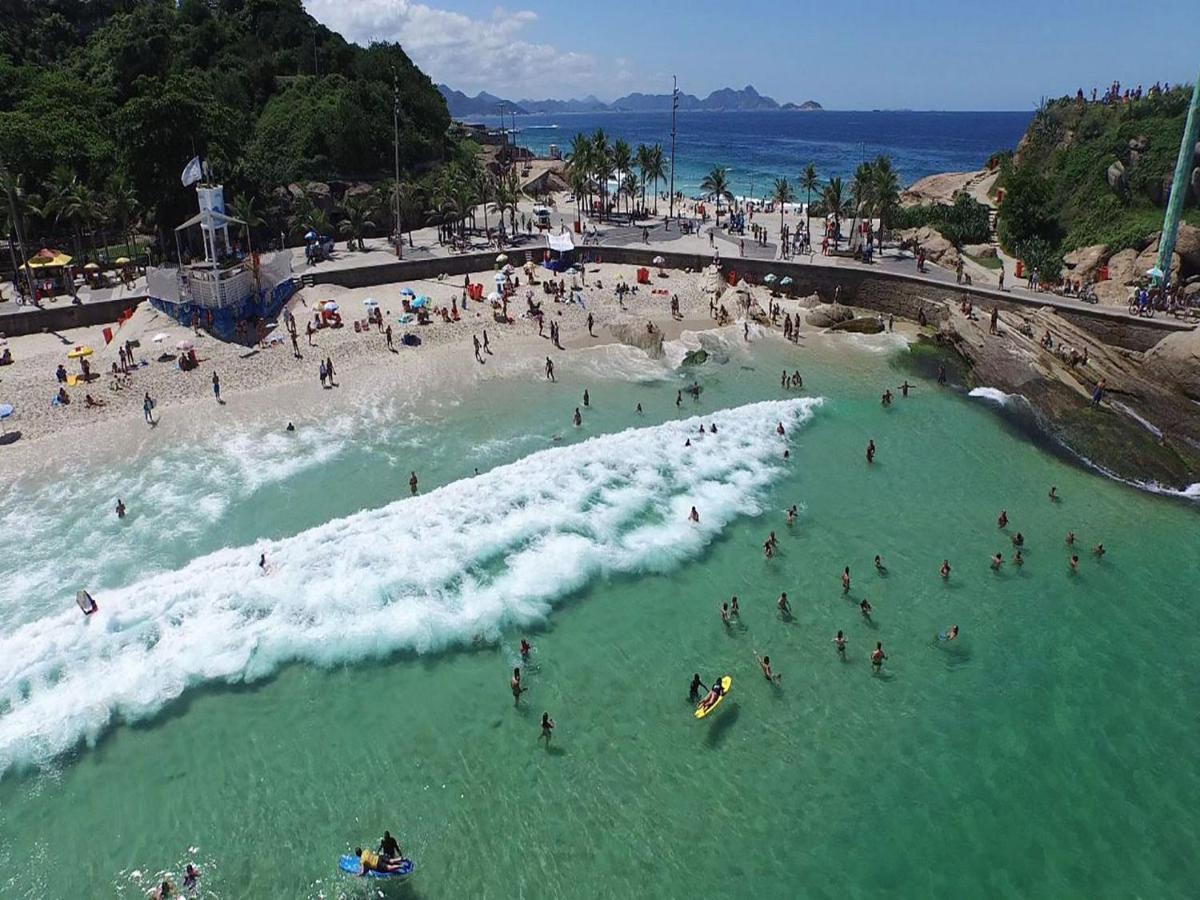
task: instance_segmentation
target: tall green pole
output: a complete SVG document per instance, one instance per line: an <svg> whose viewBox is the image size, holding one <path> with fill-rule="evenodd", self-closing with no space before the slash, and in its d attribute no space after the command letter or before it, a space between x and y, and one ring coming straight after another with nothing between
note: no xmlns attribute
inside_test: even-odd
<svg viewBox="0 0 1200 900"><path fill-rule="evenodd" d="M1163 274L1164 285L1170 280L1170 264L1176 241L1178 228L1185 200L1190 187L1190 173L1192 166L1194 150L1200 128L1200 74L1194 86L1178 157L1161 237L1157 266Z"/></svg>

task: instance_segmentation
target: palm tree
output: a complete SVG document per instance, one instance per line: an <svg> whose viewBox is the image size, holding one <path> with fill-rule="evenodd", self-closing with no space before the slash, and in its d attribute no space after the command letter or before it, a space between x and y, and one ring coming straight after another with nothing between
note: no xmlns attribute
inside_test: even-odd
<svg viewBox="0 0 1200 900"><path fill-rule="evenodd" d="M811 238L811 198L813 191L819 191L821 186L820 179L814 164L809 163L800 177L799 187L806 192L806 230Z"/></svg>
<svg viewBox="0 0 1200 900"><path fill-rule="evenodd" d="M348 245L352 247L356 240L360 251L365 251L364 231L377 226L370 218L370 200L364 195L352 195L345 198L342 205L343 219L339 224L339 232L349 237Z"/></svg>
<svg viewBox="0 0 1200 900"><path fill-rule="evenodd" d="M512 234L516 236L516 216L520 200L525 196L519 177L514 169L510 171L500 179L496 186L495 193L495 200L491 208L500 215L501 234L504 234L504 213L509 213Z"/></svg>
<svg viewBox="0 0 1200 900"><path fill-rule="evenodd" d="M795 193L787 178L779 178L774 181L773 189L770 196L772 201L780 205L781 227L781 236L783 232L784 218L784 208L787 203L794 202L795 198Z"/></svg>
<svg viewBox="0 0 1200 900"><path fill-rule="evenodd" d="M399 209L399 220L396 224L397 234L402 244L405 223L408 227L409 248L414 247L412 234L413 226L424 211L424 202L422 192L416 184L406 182L399 185L398 191L394 184L390 191L390 202L389 209Z"/></svg>
<svg viewBox="0 0 1200 900"><path fill-rule="evenodd" d="M718 226L721 209L719 202L723 199L731 202L734 197L730 189L726 167L716 165L704 178L701 184L701 189L705 196L714 200L716 213L716 222Z"/></svg>
<svg viewBox="0 0 1200 900"><path fill-rule="evenodd" d="M834 235L839 234L841 218L849 212L849 201L844 196L844 187L841 177L834 177L829 180L824 189L822 197L826 215L832 214L834 218ZM832 244L836 248L836 236Z"/></svg>
<svg viewBox="0 0 1200 900"><path fill-rule="evenodd" d="M857 219L861 216L869 218L874 202L874 172L872 163L863 162L856 168L850 188L854 219L855 223L852 227L852 236L857 230Z"/></svg>
<svg viewBox="0 0 1200 900"><path fill-rule="evenodd" d="M0 226L7 238L14 272L19 271L18 250L21 259L26 260L24 238L29 215L42 217L42 200L40 196L23 188L23 175L11 173L5 168L0 170ZM9 197L13 201L10 208Z"/></svg>
<svg viewBox="0 0 1200 900"><path fill-rule="evenodd" d="M626 196L627 200L627 211L638 196L639 185L637 177L633 172L626 172L624 177L619 186L620 192Z"/></svg>
<svg viewBox="0 0 1200 900"><path fill-rule="evenodd" d="M331 234L333 230L332 225L325 211L316 205L310 195L302 189L293 206L293 210L289 220L290 229L293 233L302 236L309 231L313 231L320 235Z"/></svg>
<svg viewBox="0 0 1200 900"><path fill-rule="evenodd" d="M137 255L135 246L131 246L130 226L137 209L137 198L131 186L124 175L113 175L107 182L106 189L108 213L119 225L127 256L133 257Z"/></svg>
<svg viewBox="0 0 1200 900"><path fill-rule="evenodd" d="M47 204L47 213L52 216L56 224L65 224L73 229L75 236L76 253L82 251L82 227L91 217L91 200L87 188L79 182L77 176L67 167L59 166L52 173L49 180L50 194Z"/></svg>
<svg viewBox="0 0 1200 900"><path fill-rule="evenodd" d="M873 194L879 223L878 244L882 247L885 225L890 226L894 215L899 207L899 179L889 157L881 155L875 161L873 167Z"/></svg>
<svg viewBox="0 0 1200 900"><path fill-rule="evenodd" d="M229 204L229 208L233 217L243 222L246 233L248 245L252 245L252 230L262 227L265 223L264 219L259 215L255 205L255 198L247 193L235 197Z"/></svg>
<svg viewBox="0 0 1200 900"><path fill-rule="evenodd" d="M623 194L624 181L633 164L633 152L628 142L623 139L619 139L613 144L612 157L612 162L617 174L617 183Z"/></svg>
<svg viewBox="0 0 1200 900"><path fill-rule="evenodd" d="M657 216L657 208L658 194L657 187L659 180L666 180L666 168L662 146L657 144L650 149L647 165L643 177L652 179L654 183L654 212Z"/></svg>
<svg viewBox="0 0 1200 900"><path fill-rule="evenodd" d="M613 167L612 151L608 143L607 137L602 129L597 129L592 138L591 160L593 165L593 173L598 182L601 196L601 215L602 221L607 215L607 205L608 183Z"/></svg>
<svg viewBox="0 0 1200 900"><path fill-rule="evenodd" d="M568 157L568 175L576 197L577 206L581 212L585 193L588 201L587 206L590 213L591 181L595 168L593 156L594 149L591 139L579 132L572 139Z"/></svg>
<svg viewBox="0 0 1200 900"><path fill-rule="evenodd" d="M646 205L646 186L652 153L651 148L644 144L639 144L635 153L635 162L639 172L641 188L641 207L644 212Z"/></svg>

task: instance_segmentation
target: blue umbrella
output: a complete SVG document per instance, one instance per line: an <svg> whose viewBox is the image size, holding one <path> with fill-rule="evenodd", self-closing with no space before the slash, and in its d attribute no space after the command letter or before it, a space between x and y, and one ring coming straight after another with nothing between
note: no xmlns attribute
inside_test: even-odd
<svg viewBox="0 0 1200 900"><path fill-rule="evenodd" d="M410 307L416 309L425 307L429 302L429 298L425 296L420 296L411 302Z"/></svg>
<svg viewBox="0 0 1200 900"><path fill-rule="evenodd" d="M7 404L0 404L0 420L8 419L14 412L14 406ZM0 433L6 433L1 428L0 429Z"/></svg>
<svg viewBox="0 0 1200 900"><path fill-rule="evenodd" d="M415 297L415 292L413 289L406 287L400 291L402 296Z"/></svg>

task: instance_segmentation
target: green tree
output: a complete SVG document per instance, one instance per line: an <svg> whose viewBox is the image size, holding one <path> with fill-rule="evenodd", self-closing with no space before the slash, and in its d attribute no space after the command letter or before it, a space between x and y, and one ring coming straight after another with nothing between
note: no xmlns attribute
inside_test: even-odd
<svg viewBox="0 0 1200 900"><path fill-rule="evenodd" d="M850 211L850 201L845 195L843 181L839 176L835 176L826 184L822 194L822 199L826 215L834 215L834 235L840 234L840 225L842 220ZM831 241L835 246L837 241Z"/></svg>
<svg viewBox="0 0 1200 900"><path fill-rule="evenodd" d="M666 167L664 155L661 145L656 144L650 150L644 177L652 179L654 183L654 214L657 215L658 192L657 190L658 182L666 179Z"/></svg>
<svg viewBox="0 0 1200 900"><path fill-rule="evenodd" d="M1060 238L1060 229L1055 213L1050 182L1030 165L1019 165L1012 170L1005 185L1005 193L999 209L998 233L1001 243L1015 252L1017 247L1034 238L1039 238L1052 245L1057 245Z"/></svg>
<svg viewBox="0 0 1200 900"><path fill-rule="evenodd" d="M356 241L360 251L365 251L364 233L367 229L376 228L376 223L372 221L370 208L371 202L366 195L352 195L344 198L342 205L343 218L339 225L339 231L349 238L348 244L352 247Z"/></svg>
<svg viewBox="0 0 1200 900"><path fill-rule="evenodd" d="M593 166L593 175L598 182L601 201L601 220L606 219L608 211L608 185L613 169L612 151L606 135L602 129L597 129L592 136L592 145L590 158Z"/></svg>
<svg viewBox="0 0 1200 900"><path fill-rule="evenodd" d="M898 176L893 167L889 157L882 155L877 157L873 164L872 185L876 215L879 221L878 243L881 248L884 237L885 226L890 229L899 205L900 184Z"/></svg>
<svg viewBox="0 0 1200 900"><path fill-rule="evenodd" d="M812 192L821 190L821 182L814 164L809 163L800 177L799 187L806 192L806 230L811 236L811 204Z"/></svg>
<svg viewBox="0 0 1200 900"><path fill-rule="evenodd" d="M639 144L634 155L635 163L638 169L641 189L641 206L644 211L646 207L646 186L648 178L648 172L651 166L652 149L644 144Z"/></svg>
<svg viewBox="0 0 1200 900"><path fill-rule="evenodd" d="M590 138L578 132L572 139L567 161L568 176L575 194L577 207L581 213L586 193L586 209L591 212L591 183L596 167L594 159L594 147Z"/></svg>
<svg viewBox="0 0 1200 900"><path fill-rule="evenodd" d="M778 203L780 207L781 227L781 236L783 231L785 206L795 201L795 193L787 178L777 178L774 182L770 197L773 202Z"/></svg>
<svg viewBox="0 0 1200 900"><path fill-rule="evenodd" d="M628 142L623 139L619 139L614 142L612 152L612 164L616 171L618 185L620 189L620 193L625 194L628 200L628 193L624 190L626 177L633 165L633 152ZM630 206L627 202L627 213Z"/></svg>
<svg viewBox="0 0 1200 900"><path fill-rule="evenodd" d="M733 197L728 178L727 169L722 166L716 166L705 176L701 183L701 189L704 195L714 201L717 224L719 228L721 211L720 202L724 200L731 202Z"/></svg>

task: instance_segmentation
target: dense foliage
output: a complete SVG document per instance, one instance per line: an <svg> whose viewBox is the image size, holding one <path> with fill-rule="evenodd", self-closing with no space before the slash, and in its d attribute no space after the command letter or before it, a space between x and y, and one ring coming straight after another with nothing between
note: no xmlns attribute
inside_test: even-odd
<svg viewBox="0 0 1200 900"><path fill-rule="evenodd" d="M109 185L129 184L143 226L170 227L194 212L195 196L180 186L179 173L192 155L203 153L230 196L270 197L275 189L304 179L357 181L386 180L393 171L393 76L398 84L401 164L406 173L422 172L445 157L449 119L442 96L397 44L374 44L366 48L350 44L309 17L297 0L112 0L8 0L0 30L0 157L21 184L30 230L37 234L80 226L63 222L62 203L50 204L55 187L71 176L101 210L110 204Z"/></svg>
<svg viewBox="0 0 1200 900"><path fill-rule="evenodd" d="M1002 174L998 186L1004 190L999 227L1001 242L1016 253L1022 243L1037 248L1052 247L1051 255L1090 244L1108 244L1113 252L1129 247L1143 248L1149 235L1161 228L1165 201L1179 147L1191 90L1178 88L1168 92L1155 92L1129 102L1087 103L1068 97L1040 108L1014 157L999 159ZM1115 161L1124 167L1124 182L1115 190L1109 183L1106 172ZM1185 219L1200 223L1200 210L1192 197L1185 212Z"/></svg>
<svg viewBox="0 0 1200 900"><path fill-rule="evenodd" d="M929 226L935 229L958 247L968 244L985 243L990 240L989 208L966 193L960 193L953 204L931 204L908 207L898 211L896 218L896 227L909 228Z"/></svg>

